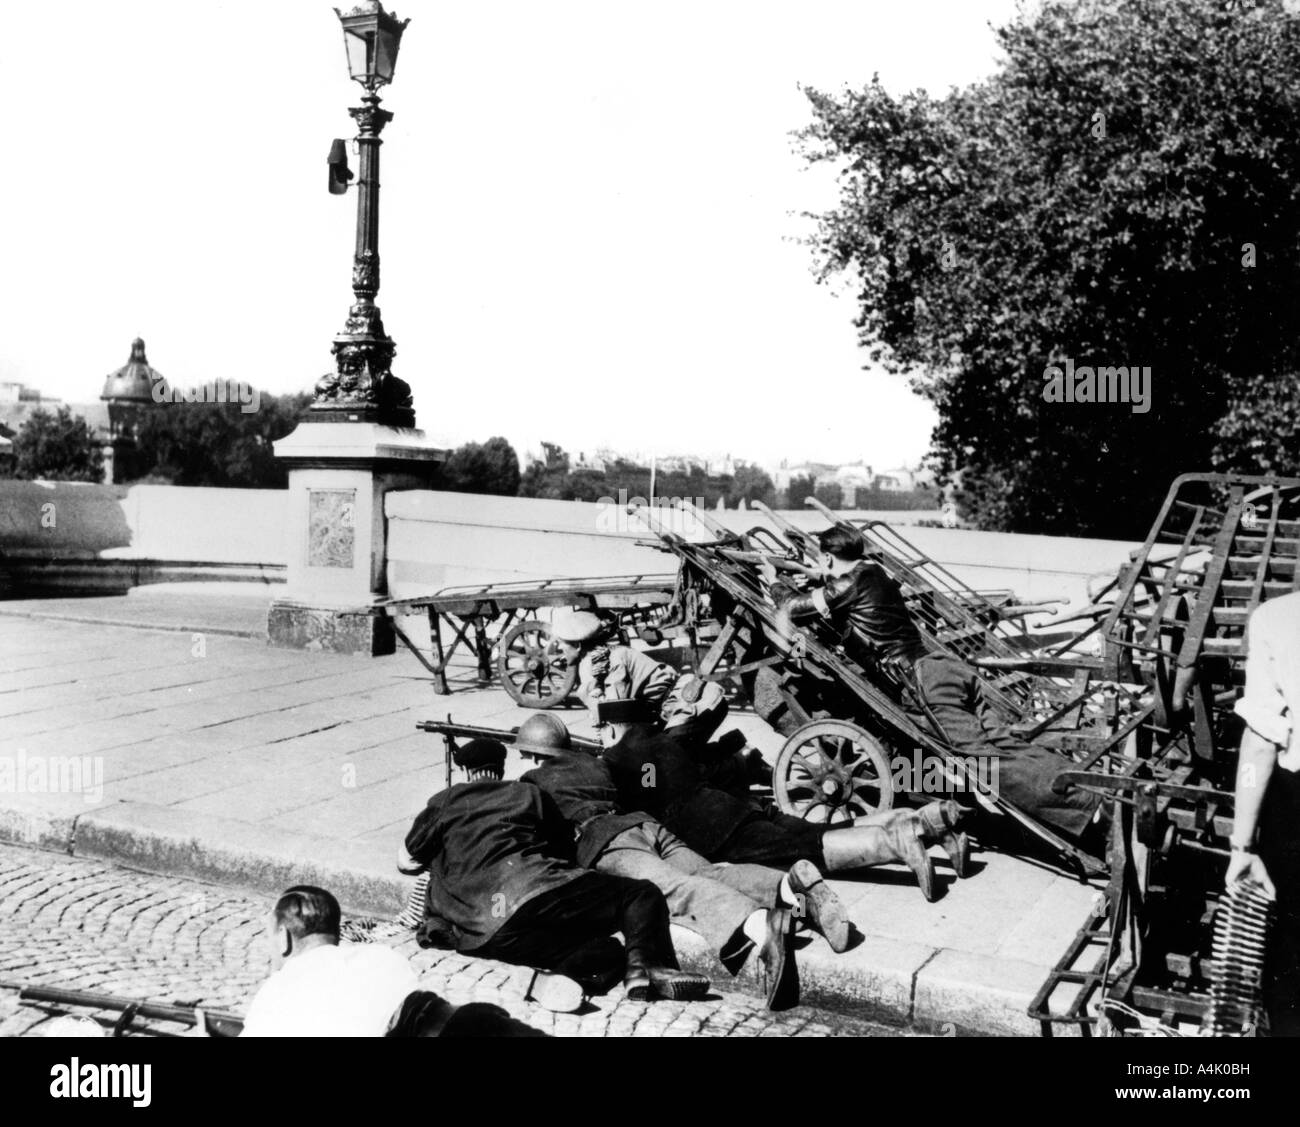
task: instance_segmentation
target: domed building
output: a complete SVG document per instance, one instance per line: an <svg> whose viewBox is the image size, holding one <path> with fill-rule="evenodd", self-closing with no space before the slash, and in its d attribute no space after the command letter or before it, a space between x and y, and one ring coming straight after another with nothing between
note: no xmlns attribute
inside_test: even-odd
<svg viewBox="0 0 1300 1127"><path fill-rule="evenodd" d="M112 372L106 377L100 400L106 405L108 417L103 453L105 482L119 482L135 476L136 434L141 412L156 403L166 402L170 392L163 376L149 365L143 340L138 337L132 342L129 360L124 366Z"/></svg>

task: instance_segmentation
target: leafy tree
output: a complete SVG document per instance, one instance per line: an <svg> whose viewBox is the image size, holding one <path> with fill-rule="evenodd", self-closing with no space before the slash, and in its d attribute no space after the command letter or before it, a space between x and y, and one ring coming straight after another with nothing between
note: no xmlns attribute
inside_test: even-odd
<svg viewBox="0 0 1300 1127"><path fill-rule="evenodd" d="M1006 59L991 79L935 98L921 92L893 98L878 83L836 96L808 89L814 121L803 133L808 159L841 166L841 201L821 219L815 243L823 275L846 271L858 285L860 341L872 358L910 377L939 410L933 458L944 482L959 476L961 510L982 527L1123 536L1144 532L1173 475L1208 466L1217 441L1221 466L1255 469L1262 449L1247 420L1253 392L1300 368L1295 295L1300 288L1300 20L1278 0L1250 4L1194 0L1048 0L997 33ZM1151 367L1150 412L1135 414L1130 405L1045 402L1045 369L1068 359L1080 366Z"/></svg>
<svg viewBox="0 0 1300 1127"><path fill-rule="evenodd" d="M13 440L14 465L13 476L29 480L39 478L70 481L97 482L103 479L102 453L92 429L82 417L73 415L67 406L60 406L54 414L42 409L33 410Z"/></svg>
<svg viewBox="0 0 1300 1127"><path fill-rule="evenodd" d="M0 422L0 478L9 478L14 476L14 460L12 442L17 433Z"/></svg>
<svg viewBox="0 0 1300 1127"><path fill-rule="evenodd" d="M832 509L838 509L842 507L844 498L842 486L838 482L828 481L816 487L814 496L825 505Z"/></svg>
<svg viewBox="0 0 1300 1127"><path fill-rule="evenodd" d="M786 497L786 507L792 509L802 509L806 498L815 494L815 479L808 475L800 475L792 478L787 486Z"/></svg>
<svg viewBox="0 0 1300 1127"><path fill-rule="evenodd" d="M542 442L546 462L530 464L522 476L519 492L521 496L548 499L573 499L564 495L569 487L569 476L570 458L557 444Z"/></svg>
<svg viewBox="0 0 1300 1127"><path fill-rule="evenodd" d="M484 444L468 443L454 450L441 469L440 482L442 488L460 492L516 496L520 493L521 477L518 455L508 441L502 437L491 437Z"/></svg>
<svg viewBox="0 0 1300 1127"><path fill-rule="evenodd" d="M303 418L312 400L307 392L279 397L259 392L256 411L242 412L240 403L166 401L144 408L138 415L135 462L143 479L187 486L215 486L257 488L284 488L287 484L287 469L275 458L272 444L290 433Z"/></svg>
<svg viewBox="0 0 1300 1127"><path fill-rule="evenodd" d="M734 508L744 501L748 506L757 500L771 506L775 504L775 488L771 479L767 473L757 466L742 462L738 462L726 493L727 505Z"/></svg>
<svg viewBox="0 0 1300 1127"><path fill-rule="evenodd" d="M1287 476L1300 476L1300 374L1293 372L1275 377L1257 374L1253 377L1232 381L1228 410L1216 426L1215 468L1244 470Z"/></svg>

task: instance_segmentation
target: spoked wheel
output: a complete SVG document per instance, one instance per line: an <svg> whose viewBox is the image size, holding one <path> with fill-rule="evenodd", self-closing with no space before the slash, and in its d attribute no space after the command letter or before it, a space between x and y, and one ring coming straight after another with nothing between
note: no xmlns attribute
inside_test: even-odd
<svg viewBox="0 0 1300 1127"><path fill-rule="evenodd" d="M864 729L845 720L818 720L801 727L791 735L779 754L773 773L773 790L780 810L814 823L844 823L865 815L893 807L894 793L888 758L879 742Z"/></svg>
<svg viewBox="0 0 1300 1127"><path fill-rule="evenodd" d="M536 619L517 623L500 641L497 665L501 684L516 702L525 708L550 709L561 706L576 687L577 670L567 664L549 625Z"/></svg>

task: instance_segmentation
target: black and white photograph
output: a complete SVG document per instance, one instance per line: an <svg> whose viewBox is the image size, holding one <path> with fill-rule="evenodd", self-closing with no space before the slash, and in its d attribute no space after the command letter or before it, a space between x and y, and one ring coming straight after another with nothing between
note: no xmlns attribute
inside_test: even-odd
<svg viewBox="0 0 1300 1127"><path fill-rule="evenodd" d="M33 1106L193 1108L192 1077L233 1068L212 1098L248 1104L253 1066L288 1081L298 1059L396 1070L399 1052L356 1039L468 1039L601 1042L614 1060L679 1067L677 1039L695 1039L744 1085L897 1081L928 1100L907 1059L963 1060L990 1093L1012 1038L1027 1076L1074 1075L1079 1110L1203 1105L1224 1116L1286 1075L1267 1042L1300 1034L1300 242L1300 0L498 0L61 1L0 8L0 97L8 108L0 284L0 1028ZM861 1062L789 1055L870 1038ZM779 1068L746 1038L781 1039ZM184 1041L276 1039L227 1051Z"/></svg>

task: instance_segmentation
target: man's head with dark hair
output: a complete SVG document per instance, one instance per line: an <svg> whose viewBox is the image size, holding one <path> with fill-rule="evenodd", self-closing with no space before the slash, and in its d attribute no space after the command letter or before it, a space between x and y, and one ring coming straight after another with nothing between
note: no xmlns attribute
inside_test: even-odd
<svg viewBox="0 0 1300 1127"><path fill-rule="evenodd" d="M281 895L270 915L269 926L273 947L273 961L277 967L285 960L312 948L324 945L337 945L341 926L341 908L336 898L326 890L313 886L293 886Z"/></svg>
<svg viewBox="0 0 1300 1127"><path fill-rule="evenodd" d="M836 525L818 534L818 542L823 555L822 564L825 571L832 575L840 574L851 569L865 557L866 545L863 536L855 529L842 525Z"/></svg>

